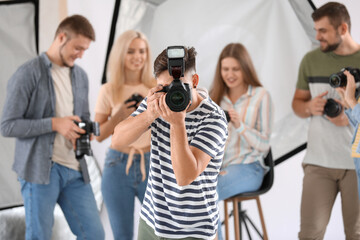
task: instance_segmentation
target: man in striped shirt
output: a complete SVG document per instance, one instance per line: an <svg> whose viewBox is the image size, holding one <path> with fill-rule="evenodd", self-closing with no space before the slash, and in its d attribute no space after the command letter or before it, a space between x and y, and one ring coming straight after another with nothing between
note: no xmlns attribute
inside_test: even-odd
<svg viewBox="0 0 360 240"><path fill-rule="evenodd" d="M182 112L172 112L165 102L166 93L160 91L165 86L169 85L173 80L168 71L168 57L165 49L154 61L154 71L158 86L152 89L136 111L127 119L116 126L112 141L112 146L124 146L133 142L151 126L151 146L150 169L147 188L141 211L138 239L214 239L215 237L219 218L216 189L218 173L221 166L227 134L227 124L224 112L209 97L206 90L196 88L199 82L199 77L195 72L195 60L196 52L194 48L185 48L185 74L179 79L184 83L188 83L191 88L191 104Z"/></svg>

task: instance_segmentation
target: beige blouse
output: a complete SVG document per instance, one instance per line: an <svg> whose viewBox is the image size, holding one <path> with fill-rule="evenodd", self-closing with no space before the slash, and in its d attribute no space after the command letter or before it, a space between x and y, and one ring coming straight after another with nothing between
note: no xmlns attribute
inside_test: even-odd
<svg viewBox="0 0 360 240"><path fill-rule="evenodd" d="M113 116L119 110L126 100L132 96L132 94L136 93L141 95L144 97L148 94L149 88L143 84L135 85L124 85L120 95L119 101L115 103L113 95L112 87L111 83L105 83L101 87L95 108L95 113L101 114L105 114L109 116ZM144 181L146 176L145 169L145 163L143 149L150 146L151 137L150 130L147 130L142 136L129 146L130 150L129 156L126 168L127 175L133 160L133 156L137 151L141 156L141 170L143 179Z"/></svg>

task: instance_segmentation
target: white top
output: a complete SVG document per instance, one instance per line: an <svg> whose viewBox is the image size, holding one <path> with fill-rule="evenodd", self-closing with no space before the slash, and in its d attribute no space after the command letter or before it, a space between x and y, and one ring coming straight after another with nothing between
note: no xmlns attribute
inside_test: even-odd
<svg viewBox="0 0 360 240"><path fill-rule="evenodd" d="M74 110L73 95L70 74L70 67L61 67L53 63L52 64L51 73L53 79L55 95L56 97L55 117L63 117L70 116L74 115ZM75 154L72 143L59 133L56 133L53 149L53 154L52 159L53 161L62 165L76 170L81 170L78 162L76 159Z"/></svg>

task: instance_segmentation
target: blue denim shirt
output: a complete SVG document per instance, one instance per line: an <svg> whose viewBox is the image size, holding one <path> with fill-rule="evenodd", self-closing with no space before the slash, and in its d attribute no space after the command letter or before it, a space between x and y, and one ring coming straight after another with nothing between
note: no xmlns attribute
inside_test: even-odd
<svg viewBox="0 0 360 240"><path fill-rule="evenodd" d="M353 144L355 140L358 130L359 132L360 116L360 104L356 104L354 108L353 109L349 108L346 111L345 109L345 114L347 115L349 122L352 126L354 128L354 132L353 137L351 143ZM359 153L360 153L360 143L356 148L356 152Z"/></svg>
<svg viewBox="0 0 360 240"><path fill-rule="evenodd" d="M29 182L41 184L48 184L52 162L53 145L56 132L52 131L52 118L55 117L55 104L56 100L52 77L50 72L52 64L46 54L42 53L40 56L25 63L17 70L9 80L7 87L7 93L1 121L1 132L4 137L16 137L15 158L13 169L19 177ZM84 120L89 120L90 117L88 99L88 79L86 73L79 66L75 65L71 69L71 74L72 90L74 98L74 115L77 115Z"/></svg>

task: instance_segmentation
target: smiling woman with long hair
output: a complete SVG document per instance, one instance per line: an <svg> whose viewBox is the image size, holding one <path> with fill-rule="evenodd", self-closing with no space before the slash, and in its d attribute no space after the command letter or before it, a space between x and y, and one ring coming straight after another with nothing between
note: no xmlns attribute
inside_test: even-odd
<svg viewBox="0 0 360 240"><path fill-rule="evenodd" d="M224 156L220 174L219 176L217 189L220 201L243 192L254 191L260 188L265 172L263 160L269 149L269 141L271 132L272 120L272 102L269 94L262 86L258 78L249 54L243 45L239 43L230 43L222 51L219 57L214 79L210 92L211 98L221 107L227 112L228 120L228 138L226 143ZM222 239L221 232L219 226L219 239Z"/></svg>
<svg viewBox="0 0 360 240"><path fill-rule="evenodd" d="M109 82L102 86L98 98L95 109L95 121L100 122L100 135L96 138L100 142L112 135L114 129L117 124L128 117L139 105L143 97L147 95L150 88L155 87L155 80L152 76L151 69L151 59L149 45L145 35L139 32L130 30L120 35L113 47L110 54L107 72ZM120 148L110 147L107 152L103 174L102 189L105 204L107 208L114 237L114 239L129 240L133 240L134 202L136 196L142 203L147 183L147 176L149 168L150 146L150 131L147 131L135 142L128 146Z"/></svg>

